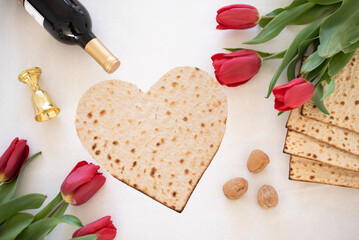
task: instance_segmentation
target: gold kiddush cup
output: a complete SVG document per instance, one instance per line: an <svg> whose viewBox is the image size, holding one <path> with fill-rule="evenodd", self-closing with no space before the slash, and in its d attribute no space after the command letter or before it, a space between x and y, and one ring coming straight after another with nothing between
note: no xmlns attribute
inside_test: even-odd
<svg viewBox="0 0 359 240"><path fill-rule="evenodd" d="M32 104L35 110L35 121L41 122L49 120L55 117L59 114L60 110L54 103L51 98L49 94L45 91L40 89L39 81L42 71L39 67L33 67L35 68L30 68L26 70L19 74L18 80L29 85L33 91L32 98Z"/></svg>

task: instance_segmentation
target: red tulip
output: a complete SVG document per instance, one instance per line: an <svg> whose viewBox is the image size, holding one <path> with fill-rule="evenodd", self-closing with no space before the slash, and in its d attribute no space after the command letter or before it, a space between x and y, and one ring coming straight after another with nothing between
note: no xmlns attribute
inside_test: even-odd
<svg viewBox="0 0 359 240"><path fill-rule="evenodd" d="M111 240L115 238L117 230L115 226L113 224L110 216L106 216L83 227L82 227L75 232L74 233L72 237L74 238L93 234L98 235L98 236L97 240Z"/></svg>
<svg viewBox="0 0 359 240"><path fill-rule="evenodd" d="M15 179L18 175L22 167L25 163L27 159L29 152L29 148L27 144L27 140L20 140L16 137L12 142L8 148L0 158L0 182L9 182Z"/></svg>
<svg viewBox="0 0 359 240"><path fill-rule="evenodd" d="M314 93L314 87L312 83L303 78L296 78L288 83L281 86L276 87L272 90L275 97L275 108L279 111L287 111L295 109L301 106L306 102L311 99Z"/></svg>
<svg viewBox="0 0 359 240"><path fill-rule="evenodd" d="M254 27L260 20L260 15L258 11L255 7L249 5L241 4L236 4L232 5L226 6L217 11L217 15L216 19L218 24L216 28L219 29L248 29Z"/></svg>
<svg viewBox="0 0 359 240"><path fill-rule="evenodd" d="M260 56L255 51L251 50L240 50L229 54L225 54L221 53L213 55L211 59L212 59L216 77L219 83L231 87L237 86L245 83L249 81L252 77L258 73L261 66L262 60Z"/></svg>
<svg viewBox="0 0 359 240"><path fill-rule="evenodd" d="M65 179L62 184L61 189L61 193L65 201L73 205L80 205L85 203L102 187L106 180L102 173L97 171L100 167L91 163L87 163L86 161L79 162Z"/></svg>

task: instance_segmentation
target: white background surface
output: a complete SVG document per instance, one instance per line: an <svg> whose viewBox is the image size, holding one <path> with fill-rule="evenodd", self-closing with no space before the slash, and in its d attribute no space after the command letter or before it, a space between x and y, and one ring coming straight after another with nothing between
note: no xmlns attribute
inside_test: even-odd
<svg viewBox="0 0 359 240"><path fill-rule="evenodd" d="M92 16L94 33L121 59L122 65L118 71L109 75L79 47L61 44L55 40L13 0L2 0L0 4L0 69L0 153L4 151L12 139L17 136L28 140L32 154L41 150L44 154L31 163L23 173L17 195L35 192L44 193L50 196L46 203L57 194L63 179L79 160L93 161L81 145L77 137L74 124L77 102L86 89L101 80L118 79L129 81L146 90L165 73L174 67L187 65L196 66L213 74L210 57L213 53L223 52L222 47L242 47L241 43L254 37L259 31L258 27L245 31L215 31L216 24L215 19L217 8L234 3L247 3L243 1L194 0L154 0L150 1L88 0L82 1ZM110 176L106 173L107 181L103 188L86 204L76 207L70 206L67 212L80 217L85 224L110 214L118 230L117 239L135 240L150 239L164 240L168 239L223 240L230 239L357 239L359 234L358 222L359 212L359 190L315 184L288 181L288 156L282 153L285 134L286 113L279 117L273 107L273 98L264 99L268 84L279 62L275 60L263 64L261 72L247 84L234 88L222 87L228 96L229 114L227 129L222 145L210 166L197 186L184 211L180 215ZM31 90L17 80L18 74L25 69L37 65L43 69L41 86L48 91L61 110L60 116L50 121L42 123L35 122L33 110L30 102ZM226 200L222 192L222 184L231 178L239 176L246 178L249 182L249 189L242 199L235 201ZM257 191L262 184L274 185L279 195L279 204L276 209L264 210L258 206L256 200ZM246 167L246 160L250 152L258 147L270 155L271 162L263 172L256 175L249 173ZM279 51L287 47L300 27L290 27L269 43L252 47L266 51ZM291 0L254 0L246 2L256 6L263 15L275 8L287 5ZM75 228L70 226L61 225L46 239L59 240L70 238ZM286 82L283 76L279 83Z"/></svg>

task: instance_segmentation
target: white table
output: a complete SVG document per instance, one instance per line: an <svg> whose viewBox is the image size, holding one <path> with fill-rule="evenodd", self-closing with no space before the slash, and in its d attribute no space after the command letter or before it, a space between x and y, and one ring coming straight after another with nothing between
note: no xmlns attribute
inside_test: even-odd
<svg viewBox="0 0 359 240"><path fill-rule="evenodd" d="M77 102L86 89L101 80L118 79L129 81L146 90L167 71L177 66L192 65L213 73L210 58L212 54L223 51L222 47L242 47L240 43L253 37L260 31L258 27L245 31L215 31L216 10L223 6L244 1L192 0L170 1L158 0L148 1L88 0L83 2L92 16L94 33L121 59L122 65L116 73L108 76L80 47L63 45L55 40L43 29L13 0L0 1L1 30L0 59L1 76L0 85L0 152L2 153L13 138L17 136L28 139L32 153L42 150L43 155L31 163L23 173L17 195L34 192L45 193L52 199L58 192L63 179L79 160L94 161L81 145L77 137L74 124ZM288 181L289 156L282 153L286 132L285 125L287 114L278 117L273 107L273 97L264 99L269 81L279 64L279 60L263 63L261 72L247 84L234 88L222 87L228 96L229 114L227 130L222 144L212 163L197 186L184 211L180 215L110 176L106 173L107 181L103 188L87 203L78 207L69 207L68 212L81 218L85 224L106 215L111 215L118 230L117 239L135 240L196 239L217 240L233 239L357 239L359 232L358 222L359 210L359 191L347 188ZM33 110L30 102L31 90L17 80L18 74L25 69L37 65L43 69L41 86L50 93L61 112L57 118L43 123L35 122ZM228 201L222 193L222 184L231 178L239 176L246 178L249 182L249 189L245 196L237 201ZM257 191L262 184L274 185L279 195L279 204L276 209L262 210L256 202ZM270 156L271 162L263 172L256 175L249 173L246 167L246 159L252 149L260 148ZM266 51L279 51L286 48L301 27L290 27L269 43L252 47ZM264 14L275 8L287 5L291 0L254 0L246 2L256 6ZM68 239L76 228L61 224L47 239L54 240ZM285 83L284 75L279 82Z"/></svg>

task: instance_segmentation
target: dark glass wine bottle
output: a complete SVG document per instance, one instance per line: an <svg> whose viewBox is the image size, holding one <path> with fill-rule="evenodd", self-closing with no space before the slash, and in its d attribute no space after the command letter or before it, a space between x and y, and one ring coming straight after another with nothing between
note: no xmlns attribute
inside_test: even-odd
<svg viewBox="0 0 359 240"><path fill-rule="evenodd" d="M111 73L117 70L121 62L96 38L96 36L91 32L92 25L90 15L84 6L78 0L18 0L18 1L34 19L50 33L53 37L61 42L68 44L78 44L102 66L106 72Z"/></svg>

